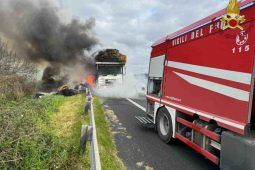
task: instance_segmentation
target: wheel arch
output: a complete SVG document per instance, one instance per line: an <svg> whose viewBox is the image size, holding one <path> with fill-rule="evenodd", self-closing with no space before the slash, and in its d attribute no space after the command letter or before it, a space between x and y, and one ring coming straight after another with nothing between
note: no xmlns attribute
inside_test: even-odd
<svg viewBox="0 0 255 170"><path fill-rule="evenodd" d="M175 138L176 126L176 118L177 110L174 109L164 105L161 106L155 109L154 123L156 124L157 122L157 118L159 110L164 109L166 110L164 111L168 112L166 113L170 115L172 122L172 126L173 132L172 137Z"/></svg>

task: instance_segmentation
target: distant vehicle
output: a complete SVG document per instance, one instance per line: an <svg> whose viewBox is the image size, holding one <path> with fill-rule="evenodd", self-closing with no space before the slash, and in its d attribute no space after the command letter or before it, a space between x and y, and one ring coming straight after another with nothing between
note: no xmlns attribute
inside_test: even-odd
<svg viewBox="0 0 255 170"><path fill-rule="evenodd" d="M96 62L97 72L97 85L98 87L107 86L111 85L117 82L122 84L124 72L125 66L123 63L119 62Z"/></svg>
<svg viewBox="0 0 255 170"><path fill-rule="evenodd" d="M240 12L236 0L231 0L227 10L222 10L174 33L166 36L162 38L152 45L152 49L150 61L147 94L147 117L138 116L136 117L139 122L146 126L152 126L156 127L159 136L166 144L176 138L183 142L216 164L220 165L220 168L224 170L243 169L255 169L255 95L254 91L255 63L255 4L254 0L247 0L239 2Z"/></svg>
<svg viewBox="0 0 255 170"><path fill-rule="evenodd" d="M97 87L104 87L109 86L115 83L122 83L125 72L126 56L120 53L119 52L118 50L114 49L107 49L103 51L100 51L97 55L95 59L96 61L96 71L97 69L96 81Z"/></svg>

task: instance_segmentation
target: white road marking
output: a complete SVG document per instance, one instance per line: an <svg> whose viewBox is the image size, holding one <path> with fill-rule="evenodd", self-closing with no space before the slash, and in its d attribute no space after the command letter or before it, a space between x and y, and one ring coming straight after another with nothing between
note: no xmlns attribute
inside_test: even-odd
<svg viewBox="0 0 255 170"><path fill-rule="evenodd" d="M126 98L126 99L137 107L145 112L146 112L146 108L145 108L132 100L128 98Z"/></svg>

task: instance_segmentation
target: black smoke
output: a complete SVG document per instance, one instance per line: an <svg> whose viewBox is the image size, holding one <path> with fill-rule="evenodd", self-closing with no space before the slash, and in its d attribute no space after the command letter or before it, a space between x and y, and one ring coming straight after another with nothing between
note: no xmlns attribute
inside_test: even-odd
<svg viewBox="0 0 255 170"><path fill-rule="evenodd" d="M42 79L42 83L40 85L39 90L46 91L48 92L52 90L56 90L61 86L64 84L68 83L69 76L67 74L65 75L60 76L60 67L58 67L48 66L48 67L44 69Z"/></svg>
<svg viewBox="0 0 255 170"><path fill-rule="evenodd" d="M88 59L84 52L85 51L90 51L98 42L93 33L93 29L96 21L92 19L82 22L77 19L66 21L56 6L51 2L47 0L5 0L0 2L0 38L3 38L10 42L14 49L23 55L28 56L31 61L37 64L45 61L49 63L49 67L59 67L53 69L60 70L60 71L55 74L61 74L61 68L62 67L71 67L78 63L84 64L84 65L88 64ZM44 80L47 74L44 74Z"/></svg>

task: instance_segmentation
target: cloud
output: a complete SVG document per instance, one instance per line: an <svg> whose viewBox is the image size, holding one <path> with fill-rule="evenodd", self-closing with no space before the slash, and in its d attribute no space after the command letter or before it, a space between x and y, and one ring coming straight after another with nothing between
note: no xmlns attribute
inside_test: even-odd
<svg viewBox="0 0 255 170"><path fill-rule="evenodd" d="M147 72L151 47L150 46L157 40L163 36L178 30L179 29L207 16L227 6L228 0L207 0L209 1L201 0L138 0L140 1L134 0L123 1L117 0L58 0L60 8L82 19L87 19L91 17L96 18L96 26L95 31L101 42L103 48L118 48L122 52L128 55L128 61L127 65L128 69L134 72Z"/></svg>

